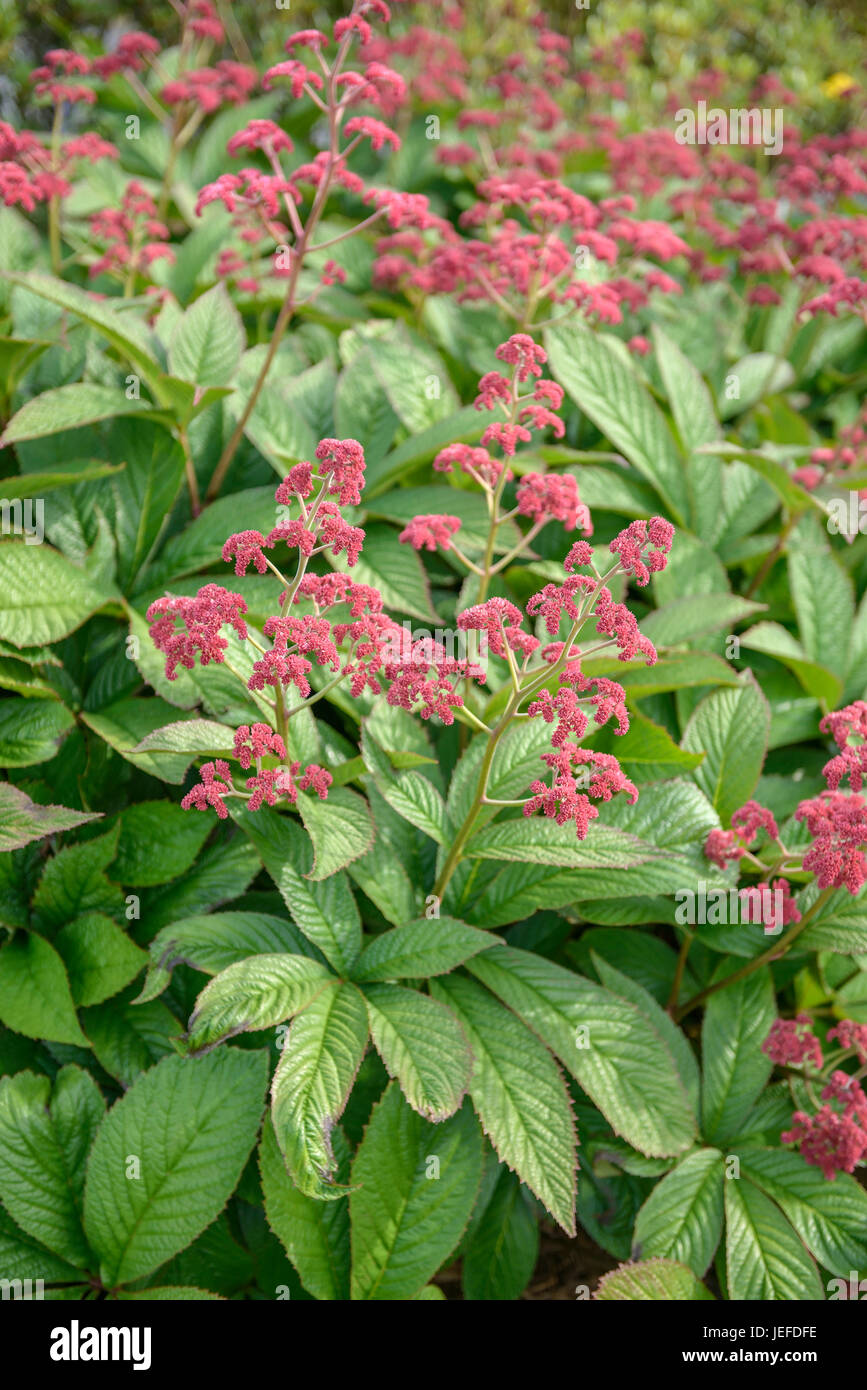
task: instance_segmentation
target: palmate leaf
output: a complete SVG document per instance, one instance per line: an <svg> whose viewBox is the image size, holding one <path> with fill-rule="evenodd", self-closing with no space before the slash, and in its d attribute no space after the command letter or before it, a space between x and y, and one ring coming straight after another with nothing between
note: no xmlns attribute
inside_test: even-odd
<svg viewBox="0 0 867 1390"><path fill-rule="evenodd" d="M770 1076L773 1064L761 1049L776 1015L774 991L770 971L765 968L714 993L708 1000L702 1027L703 1092L702 1099L704 1138L715 1143L736 1137L742 1122ZM717 970L717 979L731 972L725 960Z"/></svg>
<svg viewBox="0 0 867 1390"><path fill-rule="evenodd" d="M446 1004L408 988L386 983L375 983L362 986L366 1002L371 1036L389 1074L397 1078L408 1103L428 1120L440 1121L458 1109L470 1083L472 1060L464 1028Z"/></svg>
<svg viewBox="0 0 867 1390"><path fill-rule="evenodd" d="M470 1217L482 1176L482 1137L471 1107L466 1102L457 1114L437 1125L424 1120L404 1099L397 1084L392 1082L374 1109L351 1169L352 1192L349 1199L352 1255L351 1287L353 1300L400 1300L414 1297L443 1264L458 1243Z"/></svg>
<svg viewBox="0 0 867 1390"><path fill-rule="evenodd" d="M11 1217L24 1231L77 1268L93 1267L93 1259L81 1224L86 1157L106 1107L97 1085L88 1073L75 1066L60 1069L52 1085L48 1078L26 1070L0 1082L0 1196Z"/></svg>
<svg viewBox="0 0 867 1390"><path fill-rule="evenodd" d="M649 1015L650 997L645 995L644 1008L531 952L499 946L468 961L467 969L491 989L552 1049L602 1112L613 1129L642 1153L657 1157L678 1155L690 1146L696 1135L696 1119L686 1088L662 1032Z"/></svg>
<svg viewBox="0 0 867 1390"><path fill-rule="evenodd" d="M201 1233L220 1212L236 1186L256 1138L262 1114L267 1072L267 1054L229 1049L195 1060L169 1056L142 1076L114 1106L100 1128L89 1158L84 1203L84 1225L89 1243L99 1257L102 1282L109 1287L134 1281L152 1272ZM140 1177L129 1176L130 1157L138 1158Z"/></svg>
<svg viewBox="0 0 867 1390"><path fill-rule="evenodd" d="M242 1032L276 1027L310 1003L323 989L336 986L337 981L327 967L306 957L289 954L261 954L229 966L213 979L198 996L187 1034L187 1049L193 1055L208 1051L227 1038Z"/></svg>
<svg viewBox="0 0 867 1390"><path fill-rule="evenodd" d="M570 1100L557 1064L535 1034L475 981L452 975L431 982L433 996L451 1005L467 1034L474 1060L469 1089L471 1098L482 1125L500 1157L536 1195L559 1224L570 1234L575 1234L575 1132Z"/></svg>
<svg viewBox="0 0 867 1390"><path fill-rule="evenodd" d="M448 973L477 953L497 944L499 939L450 917L445 916L431 919L419 919L378 936L366 946L354 968L353 977L356 981L384 981L400 978L423 978Z"/></svg>
<svg viewBox="0 0 867 1390"><path fill-rule="evenodd" d="M338 1162L329 1137L344 1109L368 1041L368 1019L364 999L352 984L342 984L323 990L291 1024L271 1086L271 1113L277 1140L292 1179L301 1193L316 1199L344 1196L347 1188L335 1186L334 1175Z"/></svg>
<svg viewBox="0 0 867 1390"><path fill-rule="evenodd" d="M723 1222L724 1158L717 1149L702 1149L687 1156L656 1185L638 1214L634 1235L636 1253L642 1257L656 1256L667 1257L687 1265L698 1278L702 1277L711 1263L721 1235Z"/></svg>
<svg viewBox="0 0 867 1390"><path fill-rule="evenodd" d="M777 1203L804 1243L823 1267L840 1276L847 1278L851 1270L867 1270L867 1193L854 1178L845 1173L836 1173L833 1182L829 1182L818 1167L809 1165L799 1153L779 1148L750 1148L738 1150L741 1173Z"/></svg>
<svg viewBox="0 0 867 1390"><path fill-rule="evenodd" d="M823 1300L824 1294L816 1266L798 1234L775 1203L745 1177L724 1183L726 1224L726 1275L729 1298L735 1300L778 1301Z"/></svg>

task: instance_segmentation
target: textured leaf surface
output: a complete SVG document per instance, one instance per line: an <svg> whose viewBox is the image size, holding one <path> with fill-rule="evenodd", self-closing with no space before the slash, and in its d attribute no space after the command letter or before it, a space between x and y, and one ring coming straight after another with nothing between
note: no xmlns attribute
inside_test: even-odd
<svg viewBox="0 0 867 1390"><path fill-rule="evenodd" d="M179 319L172 335L169 351L169 366L173 374L197 386L222 386L229 383L237 370L246 346L246 335L241 317L231 300L223 284L219 283L195 300Z"/></svg>
<svg viewBox="0 0 867 1390"><path fill-rule="evenodd" d="M326 800L310 795L299 795L298 809L313 846L314 854L313 865L306 877L316 881L327 879L351 862L369 851L373 843L374 830L366 800L345 788L332 787Z"/></svg>
<svg viewBox="0 0 867 1390"><path fill-rule="evenodd" d="M94 1267L82 1226L82 1204L87 1155L105 1108L99 1089L88 1073L75 1066L66 1066L59 1071L53 1085L48 1078L26 1070L0 1082L0 1195L7 1210L24 1231L77 1268Z"/></svg>
<svg viewBox="0 0 867 1390"><path fill-rule="evenodd" d="M15 1031L29 1037L82 1046L88 1045L77 1020L68 978L62 959L53 946L41 936L31 932L20 932L0 948L0 1020Z"/></svg>
<svg viewBox="0 0 867 1390"><path fill-rule="evenodd" d="M700 703L684 731L683 746L691 752L706 752L705 760L692 772L695 781L718 811L723 824L728 824L732 814L750 798L758 782L767 748L770 723L770 708L756 681L749 674L740 686L714 692Z"/></svg>
<svg viewBox="0 0 867 1390"><path fill-rule="evenodd" d="M336 984L335 978L326 966L305 957L288 954L256 955L226 968L209 983L198 997L195 1010L190 1019L187 1041L190 1052L195 1053L211 1048L224 1039L242 1032L276 1027L311 1002L325 987Z"/></svg>
<svg viewBox="0 0 867 1390"><path fill-rule="evenodd" d="M17 647L53 643L75 631L89 616L114 596L110 588L92 581L85 572L72 564L57 551L46 545L31 546L22 541L0 542L0 638Z"/></svg>
<svg viewBox="0 0 867 1390"><path fill-rule="evenodd" d="M454 918L445 916L432 919L419 919L377 937L365 947L354 969L353 978L360 981L385 981L397 978L424 978L449 972L479 952L497 944L497 939L490 934L475 929Z"/></svg>
<svg viewBox="0 0 867 1390"><path fill-rule="evenodd" d="M284 899L294 922L321 951L338 972L348 976L361 950L361 922L357 907L345 875L339 872L321 883L308 878L312 857L309 839L298 825L273 811L263 808L257 813L239 812L234 817L257 849L267 870Z"/></svg>
<svg viewBox="0 0 867 1390"><path fill-rule="evenodd" d="M350 1172L354 1190L349 1198L352 1251L352 1297L356 1300L400 1300L410 1298L425 1285L457 1245L470 1216L482 1175L482 1136L469 1104L439 1125L424 1120L406 1103L396 1083L392 1083L375 1107Z"/></svg>
<svg viewBox="0 0 867 1390"><path fill-rule="evenodd" d="M770 972L763 968L712 995L708 1000L702 1028L703 1092L703 1130L706 1140L717 1142L737 1136L740 1125L769 1078L773 1065L761 1049L776 1015L775 998Z"/></svg>
<svg viewBox="0 0 867 1390"><path fill-rule="evenodd" d="M703 1276L712 1260L722 1231L724 1170L723 1154L714 1149L704 1149L688 1155L656 1185L639 1213L635 1227L634 1242L641 1257L658 1256L667 1257L687 1265L699 1279Z"/></svg>
<svg viewBox="0 0 867 1390"><path fill-rule="evenodd" d="M89 1160L84 1207L87 1238L99 1257L103 1281L108 1286L131 1282L151 1272L190 1242L218 1215L236 1186L255 1140L261 1118L267 1071L266 1054L227 1049L198 1060L169 1057L144 1075L112 1109L99 1131ZM141 1178L131 1180L126 1174L129 1155L139 1158Z"/></svg>
<svg viewBox="0 0 867 1390"><path fill-rule="evenodd" d="M338 1163L329 1138L346 1104L365 1051L368 1035L368 1020L364 1000L353 985L343 984L322 991L291 1024L271 1086L271 1113L276 1135L290 1174L297 1188L309 1197L320 1198L342 1195L342 1190L334 1191L335 1173Z"/></svg>
<svg viewBox="0 0 867 1390"><path fill-rule="evenodd" d="M659 1258L622 1266L603 1277L594 1296L598 1301L711 1301L713 1296L699 1281L688 1267L671 1260Z"/></svg>
<svg viewBox="0 0 867 1390"><path fill-rule="evenodd" d="M553 1050L618 1133L641 1152L653 1156L671 1156L685 1151L697 1133L695 1116L672 1055L653 1023L634 1003L535 954L507 947L499 947L474 958L466 967L500 997Z"/></svg>
<svg viewBox="0 0 867 1390"><path fill-rule="evenodd" d="M18 849L35 840L76 827L99 818L99 813L85 813L60 806L35 803L20 789L8 783L0 783L0 852Z"/></svg>
<svg viewBox="0 0 867 1390"><path fill-rule="evenodd" d="M392 984L372 984L364 986L371 1036L389 1074L397 1079L409 1104L427 1119L438 1121L457 1111L468 1088L471 1070L471 1059L465 1033L452 1010L443 1003L413 990Z"/></svg>
<svg viewBox="0 0 867 1390"><path fill-rule="evenodd" d="M79 1007L97 1004L117 993L132 981L145 965L146 955L113 920L99 913L87 913L70 923L59 932L54 945L65 963L74 1002Z"/></svg>
<svg viewBox="0 0 867 1390"><path fill-rule="evenodd" d="M304 1195L292 1181L288 1173L269 1118L266 1122L259 1151L259 1163L267 1217L270 1227L280 1239L305 1288L318 1300L345 1301L350 1298L350 1235L348 1202L342 1201L322 1201ZM331 1136L337 1162L336 1177L338 1184L345 1187L349 1181L350 1150L340 1130L335 1128Z"/></svg>
<svg viewBox="0 0 867 1390"><path fill-rule="evenodd" d="M818 1168L808 1164L798 1153L783 1149L749 1149L740 1150L741 1173L776 1202L819 1263L836 1275L847 1278L852 1270L867 1270L867 1193L854 1177L838 1172L830 1183Z"/></svg>
<svg viewBox="0 0 867 1390"><path fill-rule="evenodd" d="M729 1298L734 1300L769 1301L823 1300L824 1295L816 1266L798 1235L777 1206L761 1191L744 1178L725 1182L726 1244L726 1267Z"/></svg>
<svg viewBox="0 0 867 1390"><path fill-rule="evenodd" d="M160 930L149 945L150 963L147 976L138 999L143 1002L157 997L169 983L174 966L183 962L211 976L253 955L287 952L319 958L316 950L291 923L271 914L237 911L193 915L171 923Z"/></svg>
<svg viewBox="0 0 867 1390"><path fill-rule="evenodd" d="M567 1233L574 1233L575 1171L575 1133L570 1100L557 1064L535 1034L476 982L455 976L433 981L431 987L435 997L451 1004L467 1034L474 1061L469 1093L484 1128L499 1155L541 1201Z"/></svg>

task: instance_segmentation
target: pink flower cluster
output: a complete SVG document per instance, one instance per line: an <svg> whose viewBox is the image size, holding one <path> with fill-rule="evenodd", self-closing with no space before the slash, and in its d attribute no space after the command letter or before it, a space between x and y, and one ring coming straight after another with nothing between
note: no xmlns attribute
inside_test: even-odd
<svg viewBox="0 0 867 1390"><path fill-rule="evenodd" d="M867 1098L856 1076L837 1067L825 1076L825 1084L819 1095L823 1103L813 1115L799 1109L794 1113L792 1128L781 1135L782 1142L798 1144L806 1162L821 1169L825 1178L832 1181L837 1171L852 1173L857 1165L867 1154ZM776 1019L761 1049L775 1064L820 1073L825 1065L822 1047L812 1030L812 1021L809 1014L802 1012L793 1020ZM867 1026L845 1019L827 1032L828 1040L836 1039L846 1052L854 1052L862 1066L867 1056Z"/></svg>

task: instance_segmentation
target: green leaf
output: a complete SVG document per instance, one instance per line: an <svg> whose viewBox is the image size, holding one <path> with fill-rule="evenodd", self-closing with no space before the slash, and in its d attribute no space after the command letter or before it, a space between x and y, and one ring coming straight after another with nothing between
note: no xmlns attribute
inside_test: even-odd
<svg viewBox="0 0 867 1390"><path fill-rule="evenodd" d="M535 1034L472 979L452 976L431 982L432 994L452 1006L467 1034L474 1061L469 1093L483 1126L500 1158L512 1169L570 1235L575 1231L575 1132L570 1100L557 1064Z"/></svg>
<svg viewBox="0 0 867 1390"><path fill-rule="evenodd" d="M86 382L78 382L47 390L32 398L14 414L0 437L0 447L26 440L45 437L116 416L153 413L153 406L146 400L127 397L123 389ZM27 495L36 495L35 490Z"/></svg>
<svg viewBox="0 0 867 1390"><path fill-rule="evenodd" d="M484 1301L515 1301L530 1281L538 1257L539 1236L536 1218L523 1194L522 1187L516 1177L506 1169L502 1169L492 1196L464 1254L462 1264L462 1282L465 1299Z"/></svg>
<svg viewBox="0 0 867 1390"><path fill-rule="evenodd" d="M117 752L136 767L163 781L178 785L183 782L186 771L195 755L191 753L166 754L139 750L139 746L149 733L164 726L175 710L158 697L145 698L134 697L117 701L98 711L83 711L80 718Z"/></svg>
<svg viewBox="0 0 867 1390"><path fill-rule="evenodd" d="M742 1123L770 1076L772 1064L761 1049L776 1015L773 985L769 969L763 968L711 995L707 1004L702 1028L703 1090L703 1132L706 1139L715 1143L736 1137ZM731 971L724 961L716 974L723 977Z"/></svg>
<svg viewBox="0 0 867 1390"><path fill-rule="evenodd" d="M314 795L300 795L296 806L313 845L314 859L312 867L306 877L315 881L327 879L353 861L368 852L373 844L374 830L366 800L345 788L332 787L325 801Z"/></svg>
<svg viewBox="0 0 867 1390"><path fill-rule="evenodd" d="M270 809L263 808L256 813L234 812L234 818L253 843L281 894L295 923L341 975L348 976L361 950L361 920L345 874L339 873L322 882L310 881L308 874L312 855L309 839L298 825Z"/></svg>
<svg viewBox="0 0 867 1390"><path fill-rule="evenodd" d="M733 1300L766 1301L822 1301L824 1296L817 1268L798 1235L775 1204L753 1184L743 1179L725 1181L726 1247L726 1271L729 1298Z"/></svg>
<svg viewBox="0 0 867 1390"><path fill-rule="evenodd" d="M181 879L145 891L142 897L142 910L150 933L183 918L203 912L229 902L244 893L261 868L255 848L242 836L237 835L227 839L221 834L203 850L190 870Z"/></svg>
<svg viewBox="0 0 867 1390"><path fill-rule="evenodd" d="M444 1003L408 988L386 983L364 985L371 1037L389 1074L397 1079L409 1104L425 1118L437 1122L454 1113L460 1106L469 1084L472 1062L464 1031L451 1009Z"/></svg>
<svg viewBox="0 0 867 1390"><path fill-rule="evenodd" d="M234 745L234 731L226 725L210 720L201 719L177 720L145 735L133 750L138 753L150 753L171 752L214 757L232 753Z"/></svg>
<svg viewBox="0 0 867 1390"><path fill-rule="evenodd" d="M84 1223L88 1241L99 1257L102 1282L111 1288L146 1276L198 1236L222 1210L238 1182L257 1135L261 1117L267 1070L266 1054L227 1049L197 1060L168 1057L141 1077L108 1114L96 1138L89 1160L84 1205ZM131 1156L139 1160L139 1177L129 1176Z"/></svg>
<svg viewBox="0 0 867 1390"><path fill-rule="evenodd" d="M123 300L98 298L79 287L39 271L16 275L7 271L2 273L5 278L13 283L69 312L96 329L135 366L141 369L142 375L153 380L162 375L149 332L130 310Z"/></svg>
<svg viewBox="0 0 867 1390"><path fill-rule="evenodd" d="M710 390L695 365L661 329L658 324L653 324L653 337L657 362L684 450L687 456L685 469L688 498L688 514L692 528L703 539L714 537L719 527L722 498L721 475L718 463L695 452L701 446L717 439L721 432Z"/></svg>
<svg viewBox="0 0 867 1390"><path fill-rule="evenodd" d="M348 873L357 885L375 905L387 920L400 927L417 913L418 907L415 890L407 869L382 836L377 834L371 850L348 866ZM360 770L364 768L363 760L359 758Z"/></svg>
<svg viewBox="0 0 867 1390"><path fill-rule="evenodd" d="M291 1024L271 1086L271 1112L275 1133L290 1175L300 1192L311 1198L343 1197L348 1189L336 1185L335 1174L339 1163L329 1138L346 1105L367 1044L368 1022L364 1001L355 986L342 983L319 994Z"/></svg>
<svg viewBox="0 0 867 1390"><path fill-rule="evenodd" d="M492 990L551 1048L605 1116L612 1128L642 1153L652 1156L675 1156L689 1147L696 1136L696 1119L674 1057L643 999L643 1007L533 953L509 947L497 947L469 961L467 969Z"/></svg>
<svg viewBox="0 0 867 1390"><path fill-rule="evenodd" d="M195 1010L190 1018L187 1040L188 1051L194 1054L210 1050L220 1042L241 1032L274 1028L310 1003L325 988L337 982L327 967L305 957L289 954L262 954L229 966L213 979L198 996Z"/></svg>
<svg viewBox="0 0 867 1390"><path fill-rule="evenodd" d="M751 673L745 673L738 687L713 692L698 705L684 732L682 744L690 752L706 752L704 762L691 773L695 781L718 811L722 822L728 824L733 813L751 797L760 777L767 749L770 725L770 709L765 698Z"/></svg>
<svg viewBox="0 0 867 1390"><path fill-rule="evenodd" d="M630 700L661 693L705 685L737 685L738 677L731 667L720 657L712 653L691 651L687 653L667 655L650 667L643 661L621 663L615 659L592 658L583 663L584 673L589 677L600 675L613 678L623 685Z"/></svg>
<svg viewBox="0 0 867 1390"><path fill-rule="evenodd" d="M42 497L46 492L103 478L120 471L123 465L116 466L110 463L96 460L67 460L56 464L52 469L42 472L30 472L17 476L4 477L0 489L6 499Z"/></svg>
<svg viewBox="0 0 867 1390"><path fill-rule="evenodd" d="M127 1088L144 1072L156 1062L174 1052L181 1026L173 1014L159 1001L133 1005L129 997L132 991L127 989L121 996L83 1010L80 1018L97 1060L106 1072Z"/></svg>
<svg viewBox="0 0 867 1390"><path fill-rule="evenodd" d="M112 876L121 883L131 886L151 886L166 882L185 872L194 862L212 827L208 819L192 815L175 803L163 800L139 803L123 812L120 819L120 833L116 857L112 862Z"/></svg>
<svg viewBox="0 0 867 1390"><path fill-rule="evenodd" d="M367 469L366 478L365 503L400 481L412 467L432 459L440 449L453 442L469 443L478 441L485 427L485 421L472 405L467 405L420 431L414 432L383 459Z"/></svg>
<svg viewBox="0 0 867 1390"><path fill-rule="evenodd" d="M146 979L137 1001L142 1003L155 998L168 986L174 966L182 963L210 975L217 974L229 966L257 954L291 953L318 958L318 953L292 923L268 914L242 911L229 911L195 915L174 921L159 930L149 945L150 962Z"/></svg>
<svg viewBox="0 0 867 1390"><path fill-rule="evenodd" d="M673 1060L681 1082L694 1112L698 1114L700 1090L700 1077L698 1063L691 1046L683 1032L664 1009L642 985L591 950L591 959L603 985L613 993L627 1000L635 1006L661 1038Z"/></svg>
<svg viewBox="0 0 867 1390"><path fill-rule="evenodd" d="M422 339L408 332L402 322L397 321L384 335L378 337L371 353L371 365L377 379L381 384L395 413L411 434L416 435L453 414L460 403L442 360ZM427 389L435 383L435 391Z"/></svg>
<svg viewBox="0 0 867 1390"><path fill-rule="evenodd" d="M173 374L199 387L228 385L236 373L246 346L246 335L242 319L221 282L193 302L178 321L173 331L169 347L169 367Z"/></svg>
<svg viewBox="0 0 867 1390"><path fill-rule="evenodd" d="M390 806L403 818L443 846L450 841L453 831L441 795L426 776L417 770L411 769L395 774L388 755L371 733L365 720L362 727L361 747L366 767L371 772L377 789Z"/></svg>
<svg viewBox="0 0 867 1390"><path fill-rule="evenodd" d="M20 767L48 761L55 756L66 735L75 726L75 718L65 706L54 700L24 700L17 698L0 698L0 765L8 767Z"/></svg>
<svg viewBox="0 0 867 1390"><path fill-rule="evenodd" d="M70 1284L81 1276L76 1268L53 1254L17 1226L4 1210L0 1207L0 1266L8 1280L30 1280L31 1284L42 1278L47 1288L52 1284L59 1283Z"/></svg>
<svg viewBox="0 0 867 1390"><path fill-rule="evenodd" d="M406 1103L396 1083L391 1084L375 1107L352 1166L350 1206L352 1257L352 1299L397 1301L411 1298L431 1279L457 1245L469 1219L480 1184L482 1168L482 1139L473 1112L467 1104L454 1116L436 1125L425 1120Z"/></svg>
<svg viewBox="0 0 867 1390"><path fill-rule="evenodd" d="M659 857L660 851L630 835L609 826L594 824L584 840L577 840L573 826L560 826L554 821L537 817L523 818L498 822L472 836L467 843L464 853L467 858L523 860L528 862L583 869L602 868L632 868Z"/></svg>
<svg viewBox="0 0 867 1390"><path fill-rule="evenodd" d="M600 1301L713 1301L713 1296L688 1267L671 1260L659 1258L621 1266L601 1279L594 1297Z"/></svg>
<svg viewBox="0 0 867 1390"><path fill-rule="evenodd" d="M667 647L694 640L709 633L719 631L730 633L734 626L762 609L764 605L744 599L730 593L717 593L686 596L664 604L641 620L641 631L658 647Z"/></svg>
<svg viewBox="0 0 867 1390"><path fill-rule="evenodd" d="M124 907L122 892L107 880L103 871L116 853L117 828L105 835L79 844L67 845L47 861L33 899L33 906L38 914L40 926L57 928L88 911L100 912L110 916L120 915Z"/></svg>
<svg viewBox="0 0 867 1390"><path fill-rule="evenodd" d="M768 483L788 511L796 515L811 510L824 514L826 509L820 499L809 492L793 479L783 460L771 451L773 446L752 450L721 440L702 446L697 452L701 455L707 455L714 461L724 458L746 465ZM728 475L731 471L730 467L724 476L724 487Z"/></svg>
<svg viewBox="0 0 867 1390"><path fill-rule="evenodd" d="M843 680L848 666L849 641L855 618L852 581L834 556L817 524L808 529L800 528L790 544L788 555L789 580L802 643L808 657Z"/></svg>
<svg viewBox="0 0 867 1390"><path fill-rule="evenodd" d="M867 903L863 892L853 898L847 889L839 889L825 901L800 938L799 946L809 950L829 950L851 955L867 953ZM811 885L805 892L810 894L810 900L799 900L799 908L802 913L813 903L816 895Z"/></svg>
<svg viewBox="0 0 867 1390"><path fill-rule="evenodd" d="M801 1155L789 1150L744 1148L738 1153L742 1174L775 1201L819 1263L836 1275L848 1278L851 1271L867 1269L867 1193L854 1178L844 1173L837 1173L832 1183L827 1180L821 1170L808 1164Z"/></svg>
<svg viewBox="0 0 867 1390"><path fill-rule="evenodd" d="M741 646L773 657L791 670L808 693L832 706L837 704L842 694L842 683L840 678L824 667L810 660L800 642L783 625L772 622L761 622L740 635Z"/></svg>
<svg viewBox="0 0 867 1390"><path fill-rule="evenodd" d="M113 501L113 527L117 542L119 584L125 593L129 591L136 576L145 569L175 503L184 475L184 457L182 447L165 429L146 421L118 420L110 429L106 446L110 457L122 460L126 465L123 471L110 481Z"/></svg>
<svg viewBox="0 0 867 1390"><path fill-rule="evenodd" d="M498 943L498 938L468 926L452 917L444 916L439 918L415 920L378 936L365 947L353 970L353 978L358 981L385 981L400 978L424 978L449 972L476 954Z"/></svg>
<svg viewBox="0 0 867 1390"><path fill-rule="evenodd" d="M17 647L54 643L74 632L92 613L117 597L111 589L95 583L80 569L73 565L58 552L45 545L32 546L24 542L1 542L0 547L0 637Z"/></svg>
<svg viewBox="0 0 867 1390"><path fill-rule="evenodd" d="M58 1072L53 1084L47 1078L26 1070L0 1082L0 1196L11 1217L28 1233L66 1261L79 1268L92 1267L92 1258L82 1227L82 1204L87 1155L106 1107L97 1085L88 1073L75 1066L65 1066Z"/></svg>
<svg viewBox="0 0 867 1390"><path fill-rule="evenodd" d="M268 1223L282 1243L306 1290L316 1299L326 1301L348 1301L350 1296L350 1235L348 1203L340 1201L321 1201L304 1195L293 1183L288 1173L269 1117L265 1122L259 1153L259 1163ZM336 1127L331 1136L338 1163L336 1180L344 1189L349 1184L350 1151L340 1129Z"/></svg>
<svg viewBox="0 0 867 1390"><path fill-rule="evenodd" d="M86 1006L100 1003L119 992L139 974L146 961L145 952L127 937L115 922L100 913L87 913L63 928L56 938L55 945L66 967L75 1006Z"/></svg>
<svg viewBox="0 0 867 1390"><path fill-rule="evenodd" d="M685 473L666 419L628 361L624 361L603 336L572 320L570 324L545 330L545 341L554 374L575 402L605 436L656 489L668 506L674 520L681 524L686 523L689 503Z"/></svg>
<svg viewBox="0 0 867 1390"><path fill-rule="evenodd" d="M722 1233L723 1213L724 1157L717 1149L702 1149L687 1156L656 1185L637 1216L634 1238L637 1254L642 1257L653 1256L668 1257L687 1265L698 1279L702 1277L711 1263Z"/></svg>
<svg viewBox="0 0 867 1390"><path fill-rule="evenodd" d="M0 948L0 1020L8 1027L29 1037L84 1047L90 1046L79 1025L65 968L62 959L52 945L41 936L30 932L19 932Z"/></svg>

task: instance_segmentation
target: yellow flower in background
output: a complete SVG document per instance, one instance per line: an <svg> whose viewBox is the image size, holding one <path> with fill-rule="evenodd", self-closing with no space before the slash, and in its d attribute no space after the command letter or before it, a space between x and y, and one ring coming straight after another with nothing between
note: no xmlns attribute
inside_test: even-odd
<svg viewBox="0 0 867 1390"><path fill-rule="evenodd" d="M821 84L823 93L832 98L839 97L857 88L858 84L855 79L845 73L839 72L834 74Z"/></svg>

